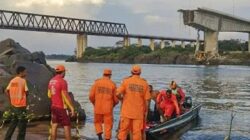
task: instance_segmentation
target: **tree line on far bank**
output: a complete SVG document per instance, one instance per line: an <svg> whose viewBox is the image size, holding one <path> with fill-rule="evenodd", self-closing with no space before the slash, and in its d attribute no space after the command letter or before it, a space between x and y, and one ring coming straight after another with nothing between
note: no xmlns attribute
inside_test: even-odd
<svg viewBox="0 0 250 140"><path fill-rule="evenodd" d="M219 50L220 52L235 51L248 51L248 43L247 41L243 42L241 40L237 39L233 39L229 40L225 40L219 41Z"/></svg>
<svg viewBox="0 0 250 140"><path fill-rule="evenodd" d="M158 44L153 52L150 48L149 47L149 46L136 47L136 45L132 45L128 47L124 48L118 47L102 47L96 48L88 47L85 52L84 54L84 58L98 57L105 56L110 56L116 58L123 58L132 57L140 55L148 55L150 54L157 55L157 54L162 56L166 55L170 52L175 53L188 53L193 54L195 50L195 48L192 48L190 44L186 45L186 48L183 48L182 49L180 45L176 45L176 48L166 47L164 49L160 49L160 47ZM219 48L219 52L221 55L228 52L237 51L248 51L248 42L243 42L237 39L233 39L229 40L223 40L218 42Z"/></svg>
<svg viewBox="0 0 250 140"><path fill-rule="evenodd" d="M99 61L103 62L103 61L107 60L107 62L118 60L120 60L116 62L119 62L126 59L128 62L133 61L134 61L135 58L140 59L153 59L161 57L175 57L179 55L193 55L195 50L194 46L193 49L190 44L186 44L186 48L181 48L181 45L176 45L176 47L175 48L169 47L165 47L164 49L160 49L160 45L158 43L156 46L154 51L150 51L152 50L147 46L138 47L134 44L128 47L101 47L95 48L91 47L87 47L84 54L82 59L77 61L89 62L87 61L94 61L98 62ZM248 42L243 42L240 40L236 39L233 39L229 40L222 40L218 42L219 46L219 52L221 55L225 55L236 52L239 53L248 51ZM74 56L62 55L50 55L46 57L52 59L65 59L69 61L76 61L76 60Z"/></svg>

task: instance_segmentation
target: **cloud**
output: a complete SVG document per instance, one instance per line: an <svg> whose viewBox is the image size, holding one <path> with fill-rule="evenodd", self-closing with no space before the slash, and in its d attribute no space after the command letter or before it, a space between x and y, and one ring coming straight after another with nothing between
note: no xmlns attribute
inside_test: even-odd
<svg viewBox="0 0 250 140"><path fill-rule="evenodd" d="M63 16L75 18L91 19L95 19L96 16L101 8L106 4L107 0L1 0L0 3L0 8L2 9L14 11L18 11L31 13L42 14L59 16Z"/></svg>
<svg viewBox="0 0 250 140"><path fill-rule="evenodd" d="M74 5L78 4L82 4L81 3L85 4L100 5L104 4L106 2L103 0L22 0L24 1L20 1L16 2L15 6L18 7L26 7L24 8L35 6L33 5L48 6L57 6L61 7L67 5L76 4Z"/></svg>
<svg viewBox="0 0 250 140"><path fill-rule="evenodd" d="M150 23L154 23L152 24L157 23L165 23L166 21L167 20L163 17L161 17L157 15L146 15L145 18L146 22Z"/></svg>
<svg viewBox="0 0 250 140"><path fill-rule="evenodd" d="M118 22L125 23L130 33L148 35L156 35L170 37L197 38L197 34L195 29L191 27L183 25L182 16L176 11L179 9L195 9L198 7L205 7L233 14L243 18L250 19L250 8L249 10L250 0L0 0L0 9L42 14L80 18L85 19L101 20L113 22ZM9 37L19 41L20 43L30 47L29 50L34 50L41 49L47 53L62 53L58 50L65 50L65 53L73 53L75 45L75 35L71 35L47 33L29 32L9 30L1 30L0 40ZM99 46L113 45L117 41L122 38L117 38L97 37L89 36L89 45L94 47ZM220 39L228 39L232 38L237 39L242 38L247 41L248 37L248 34L232 33L220 33ZM57 42L63 42L61 44Z"/></svg>

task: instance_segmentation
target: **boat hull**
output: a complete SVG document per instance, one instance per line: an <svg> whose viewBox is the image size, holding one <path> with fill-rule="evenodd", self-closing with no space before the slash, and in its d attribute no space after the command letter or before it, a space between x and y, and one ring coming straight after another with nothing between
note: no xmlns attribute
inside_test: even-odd
<svg viewBox="0 0 250 140"><path fill-rule="evenodd" d="M197 118L199 114L199 112L201 108L201 104L194 104L192 108L189 111L182 115L169 121L162 123L151 128L146 131L148 137L159 137L161 135L165 135L183 127L188 123Z"/></svg>

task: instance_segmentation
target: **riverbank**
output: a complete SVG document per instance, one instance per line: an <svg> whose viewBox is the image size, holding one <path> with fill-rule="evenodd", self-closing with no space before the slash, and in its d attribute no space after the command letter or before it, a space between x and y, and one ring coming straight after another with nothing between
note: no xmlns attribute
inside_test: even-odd
<svg viewBox="0 0 250 140"><path fill-rule="evenodd" d="M219 58L218 59L214 59L210 60L210 64L219 65L243 65L250 66L250 53L246 52L237 52L235 53L229 53L221 54Z"/></svg>
<svg viewBox="0 0 250 140"><path fill-rule="evenodd" d="M162 49L156 48L156 50L152 51L147 47L137 48L132 46L125 48L97 48L99 49L91 48L87 48L83 57L83 58L77 60L73 57L67 59L68 62L75 61L83 63L119 63L132 64L136 63L145 64L171 64L194 65L199 64L222 65L250 65L250 53L243 51L226 51L220 52L220 56L217 58L209 60L209 63L199 62L196 59L194 55L194 48L189 47L184 49L180 47L172 48L166 48Z"/></svg>
<svg viewBox="0 0 250 140"><path fill-rule="evenodd" d="M38 121L29 123L28 124L26 132L26 139L29 140L43 140L48 139L49 135L50 135L49 132L50 121ZM57 132L57 139L60 140L64 140L64 131L62 127L59 127L59 128ZM3 138L5 137L5 134L8 128L7 129L7 124L6 127L4 127L0 134L0 137ZM71 133L72 131L72 140L77 139L76 132L75 128L72 128ZM12 137L12 139L16 139L18 133L17 128ZM82 139L93 140L93 139L83 136L83 134L81 134L80 137ZM82 125L78 126L81 128L84 126Z"/></svg>

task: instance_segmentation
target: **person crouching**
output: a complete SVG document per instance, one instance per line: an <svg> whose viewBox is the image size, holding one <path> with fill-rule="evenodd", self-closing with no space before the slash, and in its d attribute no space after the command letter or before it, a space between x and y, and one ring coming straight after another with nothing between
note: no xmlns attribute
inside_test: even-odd
<svg viewBox="0 0 250 140"><path fill-rule="evenodd" d="M164 119L165 121L170 120L174 115L179 116L180 114L180 110L177 99L176 100L176 96L173 96L171 90L163 90L159 92L161 93L157 96L157 102L159 105L159 107L163 113L162 113L164 117Z"/></svg>

